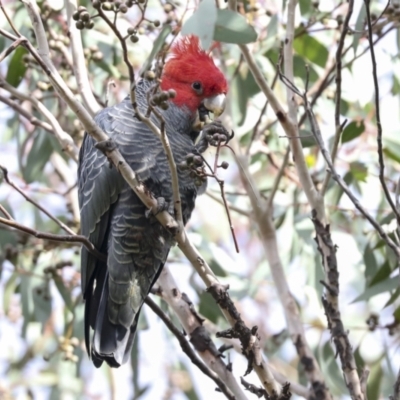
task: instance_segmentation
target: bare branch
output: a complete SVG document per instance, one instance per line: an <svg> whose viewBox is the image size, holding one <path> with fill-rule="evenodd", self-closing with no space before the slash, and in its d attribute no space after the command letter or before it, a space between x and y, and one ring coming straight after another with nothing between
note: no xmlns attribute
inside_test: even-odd
<svg viewBox="0 0 400 400"><path fill-rule="evenodd" d="M364 398L361 387L360 379L357 373L356 364L352 351L352 347L342 321L339 306L339 275L336 256L336 247L332 242L329 224L325 226L317 219L316 213L313 212L312 220L316 230L316 240L318 247L326 273L327 282L322 282L325 288L325 295L322 300L332 338L340 358L346 384L352 399L357 400L363 400ZM319 244L324 243L324 248Z"/></svg>
<svg viewBox="0 0 400 400"><path fill-rule="evenodd" d="M19 114L28 120L30 124L40 127L46 130L50 133L54 135L54 131L51 125L38 119L31 114L24 108L18 103L10 98L11 97L7 97L0 95L0 102L1 102L7 105Z"/></svg>
<svg viewBox="0 0 400 400"><path fill-rule="evenodd" d="M81 36L80 31L76 28L75 23L72 18L72 14L77 10L77 0L64 0L64 4L67 12L68 34L71 44L74 74L76 78L79 93L81 94L83 102L85 106L91 114L93 116L102 109L96 100L91 89L84 56Z"/></svg>
<svg viewBox="0 0 400 400"><path fill-rule="evenodd" d="M174 335L178 340L183 351L189 358L193 364L197 366L204 374L214 381L225 397L231 400L240 399L233 395L224 382L220 379L216 373L215 373L201 361L193 350L183 334L172 322L168 317L154 301L148 296L145 298L145 302L160 319L164 322L167 327ZM246 399L246 397L242 397L240 398Z"/></svg>
<svg viewBox="0 0 400 400"><path fill-rule="evenodd" d="M8 175L8 171L4 166L0 164L0 170L2 171L4 179L7 183L9 185L15 190L23 196L26 200L32 204L46 215L63 229L63 230L71 235L75 235L76 233L74 232L67 226L64 223L54 216L48 211L42 207L39 203L34 200L28 195L11 180L10 180Z"/></svg>
<svg viewBox="0 0 400 400"><path fill-rule="evenodd" d="M375 112L377 128L377 144L378 148L379 170L379 179L386 198L395 216L396 216L397 224L400 225L400 213L396 207L387 187L384 174L385 166L383 154L382 135L382 127L380 115L380 96L378 79L377 74L377 66L374 47L373 40L373 35L370 11L370 0L363 0L366 8L366 12L368 31L368 39L370 47L369 51L370 51L372 66L372 71L375 93Z"/></svg>
<svg viewBox="0 0 400 400"><path fill-rule="evenodd" d="M231 391L237 400L247 400L241 388L235 379L230 368L224 364L221 358L222 354L218 351L209 334L203 325L203 320L197 313L193 307L192 303L186 294L181 292L178 288L167 266L165 266L157 281L158 287L155 292L164 300L165 300L178 317L185 331L190 336L190 341L198 353L205 363Z"/></svg>
<svg viewBox="0 0 400 400"><path fill-rule="evenodd" d="M31 102L34 107L47 119L52 127L52 131L59 142L63 151L70 155L70 157L76 161L78 161L78 156L79 152L70 135L63 130L54 115L37 99L31 95L27 95L21 92L16 89L2 78L0 78L0 87L9 92L13 96L21 100Z"/></svg>
<svg viewBox="0 0 400 400"><path fill-rule="evenodd" d="M275 228L271 216L270 210L265 211L266 207L259 194L252 189L255 185L249 172L247 166L247 160L242 156L239 160L241 179L250 199L254 215L254 221L257 225L276 289L284 311L289 333L299 355L301 362L309 380L312 382L312 391L315 396L319 395L321 399L329 399L330 396L317 362L311 350L307 344L304 328L301 320L296 302L290 290L279 254L278 246Z"/></svg>
<svg viewBox="0 0 400 400"><path fill-rule="evenodd" d="M79 235L62 235L52 234L44 232L38 231L23 225L13 220L7 219L0 217L0 223L20 231L24 232L37 238L42 239L59 242L75 243L79 243L85 246L87 250L98 258L102 260L106 260L106 257L96 249L93 245L86 237Z"/></svg>
<svg viewBox="0 0 400 400"><path fill-rule="evenodd" d="M1 53L0 54L0 63L9 55L18 47L20 46L25 39L23 38L19 38L16 40L7 48Z"/></svg>

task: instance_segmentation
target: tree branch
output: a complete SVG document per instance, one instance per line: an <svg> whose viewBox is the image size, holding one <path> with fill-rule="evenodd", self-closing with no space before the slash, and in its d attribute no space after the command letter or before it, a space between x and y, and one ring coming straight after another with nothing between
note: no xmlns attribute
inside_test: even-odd
<svg viewBox="0 0 400 400"><path fill-rule="evenodd" d="M70 38L72 54L74 74L77 82L79 92L82 97L83 103L92 116L93 116L102 109L101 108L94 96L90 86L83 50L82 41L80 31L76 28L75 23L72 18L72 14L77 10L77 0L64 0L64 4L67 12L68 36Z"/></svg>
<svg viewBox="0 0 400 400"><path fill-rule="evenodd" d="M185 331L190 336L190 341L198 353L205 363L219 378L229 389L237 400L247 400L241 388L235 379L231 371L224 363L221 358L222 354L218 351L209 334L203 325L203 320L194 309L192 303L186 294L181 292L178 288L167 266L164 267L157 282L158 286L155 292L165 301L175 313L179 319Z"/></svg>
<svg viewBox="0 0 400 400"><path fill-rule="evenodd" d="M23 101L27 101L31 103L49 122L52 128L52 131L54 135L59 142L63 151L65 151L71 158L77 162L79 153L78 149L72 139L70 135L63 130L54 115L37 99L33 96L22 93L16 89L2 78L0 76L0 87L9 92L13 96Z"/></svg>
<svg viewBox="0 0 400 400"><path fill-rule="evenodd" d="M396 216L397 224L400 225L400 214L389 192L387 185L386 185L384 172L385 170L385 166L383 154L382 135L382 127L380 115L380 96L378 79L377 74L377 66L374 47L373 40L373 35L370 11L370 0L364 0L366 10L366 14L368 30L368 39L370 47L370 51L372 66L372 71L375 93L375 112L377 128L377 141L379 165L379 179L386 198L395 216Z"/></svg>
<svg viewBox="0 0 400 400"><path fill-rule="evenodd" d="M189 358L193 364L197 366L203 373L215 382L218 387L227 399L233 400L241 398L246 400L246 397L235 397L228 388L222 379L201 361L193 350L183 334L172 322L168 317L154 301L148 296L145 298L145 302L160 319L164 322L167 327L174 335L178 340L183 351Z"/></svg>

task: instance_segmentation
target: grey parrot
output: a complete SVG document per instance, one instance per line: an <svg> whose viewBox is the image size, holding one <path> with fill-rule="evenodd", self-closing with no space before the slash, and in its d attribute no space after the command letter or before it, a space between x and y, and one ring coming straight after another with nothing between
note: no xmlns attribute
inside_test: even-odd
<svg viewBox="0 0 400 400"><path fill-rule="evenodd" d="M152 216L115 168L111 168L105 155L96 147L94 139L85 133L79 159L78 176L78 189L81 218L81 231L108 260L100 260L83 247L81 255L82 292L85 302L85 340L88 353L97 368L105 361L112 367L118 367L129 359L134 339L139 313L145 298L159 276L173 242L173 236ZM188 154L205 151L206 146L203 132L199 141L195 144L200 132L193 127L200 111L208 110L218 115L223 111L225 95L228 89L226 79L208 54L200 48L198 39L193 36L182 38L173 46L163 70L160 87L164 92L174 88L176 96L168 100L167 110L158 109L162 114L176 164L184 162ZM96 123L114 142L127 162L154 197L163 200L171 214L172 195L171 178L166 156L159 138L145 125L137 119L129 96L119 104L104 109L95 116ZM178 169L179 186L184 224L189 220L194 207L197 194L205 190L205 183L198 188L188 169ZM142 78L136 85L136 100L141 113L147 110L147 92L152 83ZM152 117L158 125L158 120Z"/></svg>

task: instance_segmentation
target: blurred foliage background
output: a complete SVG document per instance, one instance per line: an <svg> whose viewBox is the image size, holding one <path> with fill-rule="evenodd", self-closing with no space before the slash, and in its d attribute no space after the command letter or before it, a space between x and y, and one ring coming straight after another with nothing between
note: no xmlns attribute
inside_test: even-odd
<svg viewBox="0 0 400 400"><path fill-rule="evenodd" d="M131 363L116 371L105 366L95 371L84 350L83 335L83 305L80 287L79 245L39 239L0 224L0 399L199 399L222 398L214 389L214 384L195 369L182 352L176 340L151 311L144 307ZM228 79L230 87L228 108L223 118L224 123L235 131L234 150L248 156L250 173L263 196L268 199L282 165L283 174L274 198L274 218L280 253L291 290L299 306L306 333L334 398L349 398L331 342L321 302L323 271L316 247L309 206L298 179L291 156L286 157L288 141L235 44L239 40L254 41L249 46L267 81L274 86L275 95L285 104L285 87L277 78L276 68L286 23L286 0L244 0L237 3L239 11L251 25L238 23L228 33L226 22L220 18L217 40L225 41L212 52ZM334 241L337 245L341 288L340 301L344 325L349 332L359 370L369 367L368 400L389 398L400 365L399 348L400 299L399 276L394 255L335 183L330 181L325 197ZM27 194L74 231L79 232L79 214L76 191L76 163L63 152L58 142L40 121L47 121L31 100L36 98L51 112L79 146L83 137L81 124L54 92L44 73L24 48L18 47L0 66L0 164L8 169L10 179ZM196 210L188 228L193 241L224 283L228 283L239 310L249 325L258 325L264 352L273 366L291 380L308 385L290 337L256 227L251 218L250 202L240 182L238 166L230 153L225 150L221 157L231 164L222 174L241 253L236 254L217 183L210 181L208 193L198 198ZM363 1L356 1L343 56L341 116L347 123L342 135L336 160L337 169L363 205L397 241L395 218L384 198L378 177L374 92ZM296 28L294 46L295 84L303 89L308 65L310 94L325 142L331 145L334 134L335 52L347 6L345 1L316 1L300 0L296 12ZM371 3L378 71L387 183L393 195L397 189L400 157L399 115L400 73L400 3L376 1ZM192 0L144 0L120 2L103 3L120 9L117 20L120 31L129 33L128 50L137 75L148 67L164 42L168 42L200 5ZM119 42L104 21L94 17L93 25L81 30L87 67L93 92L101 105L118 103L129 91L128 77ZM47 32L53 61L72 90L79 94L72 68L64 2L60 0L38 1ZM181 290L188 293L212 333L228 327L215 303L177 248L170 254L170 268ZM5 182L0 176L0 203L19 223L43 232L63 234L61 228ZM325 165L306 120L301 126L302 141L307 165L317 186L323 182ZM23 3L3 0L3 5L18 30L34 42L30 21ZM235 376L243 376L247 361L234 349L228 352ZM90 15L97 14L90 1L81 0L78 5L86 7ZM196 15L185 27L186 32L197 32ZM0 12L0 28L11 31L4 15ZM0 53L12 42L0 35ZM28 99L6 90L5 82ZM257 384L257 377L252 374L245 379ZM217 8L226 8L225 2L216 0ZM214 153L211 149L207 156L212 161ZM305 111L300 106L299 119ZM20 113L21 106L29 117Z"/></svg>

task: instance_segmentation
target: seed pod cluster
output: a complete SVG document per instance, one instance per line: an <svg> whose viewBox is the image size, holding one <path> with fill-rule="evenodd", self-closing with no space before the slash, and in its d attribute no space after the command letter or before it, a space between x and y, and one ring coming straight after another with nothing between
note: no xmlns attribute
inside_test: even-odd
<svg viewBox="0 0 400 400"><path fill-rule="evenodd" d="M102 52L99 50L98 46L94 45L84 49L84 55L87 60L92 60L96 62L100 61L102 60L104 56Z"/></svg>
<svg viewBox="0 0 400 400"><path fill-rule="evenodd" d="M120 12L124 14L128 11L128 9L134 5L136 3L132 0L123 1L117 0L92 0L92 6L96 9L100 9L100 8L104 11L109 11Z"/></svg>
<svg viewBox="0 0 400 400"><path fill-rule="evenodd" d="M214 133L212 134L207 134L206 137L207 141L213 146L217 146L219 144L227 141L227 136L223 134L218 133Z"/></svg>
<svg viewBox="0 0 400 400"><path fill-rule="evenodd" d="M74 354L74 352L75 348L79 346L79 339L75 337L67 338L63 336L59 336L59 350L64 353L64 360L69 361L71 361L75 363L79 360L78 356Z"/></svg>
<svg viewBox="0 0 400 400"><path fill-rule="evenodd" d="M81 6L79 6L77 10L73 13L72 17L76 22L76 28L80 30L87 29L91 29L94 27L94 23L91 19L91 17L89 13L86 8L87 7Z"/></svg>
<svg viewBox="0 0 400 400"><path fill-rule="evenodd" d="M175 90L171 89L169 89L171 90L158 92L152 96L151 100L151 104L159 107L164 110L166 110L169 108L168 101L169 100L176 97L176 93ZM148 71L149 74L153 71ZM155 76L154 72L153 73Z"/></svg>
<svg viewBox="0 0 400 400"><path fill-rule="evenodd" d="M181 170L189 170L190 172L189 176L194 179L195 186L201 186L205 182L207 178L204 166L203 158L199 155L194 154L190 153L186 156L185 160L178 164L178 168Z"/></svg>

